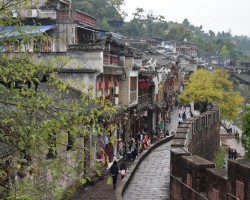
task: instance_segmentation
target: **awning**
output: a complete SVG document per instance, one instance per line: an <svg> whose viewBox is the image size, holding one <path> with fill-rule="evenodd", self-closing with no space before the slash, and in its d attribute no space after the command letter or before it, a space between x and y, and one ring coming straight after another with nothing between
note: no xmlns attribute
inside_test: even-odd
<svg viewBox="0 0 250 200"><path fill-rule="evenodd" d="M40 26L1 26L0 29L0 38L7 37L21 37L27 34L36 34L43 33L47 31L55 28L57 26L55 25L42 25Z"/></svg>
<svg viewBox="0 0 250 200"><path fill-rule="evenodd" d="M76 26L79 28L80 28L88 30L95 32L96 32L105 31L101 29L94 26L89 25L84 23L81 23Z"/></svg>

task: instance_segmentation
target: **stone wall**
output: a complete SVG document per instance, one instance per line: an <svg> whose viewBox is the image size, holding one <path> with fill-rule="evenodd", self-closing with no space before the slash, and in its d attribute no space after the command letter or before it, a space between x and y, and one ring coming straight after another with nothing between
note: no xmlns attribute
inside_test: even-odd
<svg viewBox="0 0 250 200"><path fill-rule="evenodd" d="M216 200L225 200L223 199L232 200L245 200L250 199L250 161L241 159L237 160L228 160L227 169L221 169L215 168L215 164L211 161L219 148L220 144L220 139L219 135L220 131L219 114L219 108L215 108L197 117L191 118L181 125L177 130L172 143L170 169L171 169L170 180L170 200L187 200L185 199L199 200L203 199Z"/></svg>
<svg viewBox="0 0 250 200"><path fill-rule="evenodd" d="M171 146L172 148L181 147L185 149L192 154L200 156L205 159L212 160L215 154L218 150L220 145L220 111L218 107L214 107L214 108L198 116L195 116L185 121L178 127Z"/></svg>

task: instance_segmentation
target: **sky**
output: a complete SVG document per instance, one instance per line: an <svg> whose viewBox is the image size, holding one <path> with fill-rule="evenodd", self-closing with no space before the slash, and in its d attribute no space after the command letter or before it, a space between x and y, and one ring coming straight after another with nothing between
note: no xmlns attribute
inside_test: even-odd
<svg viewBox="0 0 250 200"><path fill-rule="evenodd" d="M166 21L171 21L175 22L182 23L186 17L190 23L195 26L199 26L202 25L204 31L207 32L210 30L214 31L215 33L224 31L225 33L230 31L232 35L246 35L250 37L250 0L124 0L125 4L122 8L128 15L126 21L131 19L133 13L135 13L136 8L143 8L146 14L149 13L153 13L155 16L162 15L164 16Z"/></svg>

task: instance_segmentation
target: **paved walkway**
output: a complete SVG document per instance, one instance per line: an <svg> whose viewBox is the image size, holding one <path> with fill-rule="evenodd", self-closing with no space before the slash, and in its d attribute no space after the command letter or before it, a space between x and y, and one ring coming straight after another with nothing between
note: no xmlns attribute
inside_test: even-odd
<svg viewBox="0 0 250 200"><path fill-rule="evenodd" d="M160 200L169 200L169 183L170 185L169 169L171 142L168 142L155 149L148 155L146 159L144 159L138 168L128 187L125 192L123 198L125 200L151 200L155 199ZM175 109L171 114L171 123L166 123L166 130L169 130L169 133L176 132L177 127L178 123L178 110Z"/></svg>
<svg viewBox="0 0 250 200"><path fill-rule="evenodd" d="M123 199L126 200L151 200L155 199L160 200L165 200L169 199L169 183L170 185L169 168L170 154L171 142L162 145L156 149L153 150L143 161L138 168L129 185L124 194Z"/></svg>
<svg viewBox="0 0 250 200"><path fill-rule="evenodd" d="M238 157L243 157L244 155L244 148L242 146L241 142L237 140L234 133L237 131L241 137L242 131L239 127L230 125L233 129L233 133L229 134L223 126L221 126L220 137L221 135L221 146L225 146L227 148L235 149L237 151L238 155ZM227 126L225 127L229 127L230 122L226 121L223 120L223 123Z"/></svg>
<svg viewBox="0 0 250 200"><path fill-rule="evenodd" d="M171 141L153 150L142 162L138 168L127 189L124 194L124 200L132 200L136 199L141 200L164 199L169 200L169 171L170 149ZM70 200L115 200L115 190L109 185L107 185L107 181L108 175L106 175L103 180L101 180L94 185L85 188L78 191ZM221 126L221 145L232 148L237 150L239 156L244 156L244 150L239 142L238 143L233 134L228 134L225 129ZM176 132L178 121L178 110L174 110L171 114L171 123L166 123L165 130L169 130L170 134L172 131ZM233 128L238 131L241 135L241 130L237 127ZM120 177L118 177L118 184L122 181ZM190 118L189 113L187 110L187 117ZM131 162L128 166L129 169ZM226 163L226 157L225 160Z"/></svg>
<svg viewBox="0 0 250 200"><path fill-rule="evenodd" d="M168 199L162 195L167 195L167 188L166 183L167 185L170 179L166 176L169 172L170 148L171 143L170 142L152 151L154 155L152 159L150 155L141 163L140 168L144 169L144 164L146 168L144 171L150 173L150 176L144 175L147 180L140 179L141 181L146 182L150 179L151 183L155 183L155 187L150 189L149 193L155 193L150 191L155 191L162 187L159 191L158 196L163 198L149 198L150 199ZM115 190L109 185L107 185L107 179L110 175L106 175L103 180L98 181L94 186L88 186L83 189L79 189L70 199L71 200L115 200ZM178 110L175 109L171 114L171 123L167 123L165 128L171 134L172 131L176 132L178 121ZM164 174L161 182L166 185L161 186L156 184L161 176L160 174ZM151 178L151 174L154 175L157 170L158 176ZM141 191L137 191L139 195L144 193L144 189ZM122 181L119 175L117 183ZM129 162L128 171L131 164ZM140 174L140 172L136 172L136 174ZM164 193L163 188L165 188L165 192ZM143 197L142 199L148 199ZM126 199L131 199L130 197Z"/></svg>
<svg viewBox="0 0 250 200"><path fill-rule="evenodd" d="M238 127L234 125L231 125L232 129L233 129L233 133L229 134L225 128L223 127L226 126L227 128L229 127L231 123L227 121L223 120L222 123L224 123L224 126L221 126L220 134L221 146L225 147L226 149L230 148L236 150L237 152L237 159L241 158L244 156L244 152L245 152L240 141L237 141L237 140L234 133L237 131L241 137L242 131L239 127ZM228 154L227 153L224 159L224 168L228 168L227 167L228 161L227 163L228 158Z"/></svg>

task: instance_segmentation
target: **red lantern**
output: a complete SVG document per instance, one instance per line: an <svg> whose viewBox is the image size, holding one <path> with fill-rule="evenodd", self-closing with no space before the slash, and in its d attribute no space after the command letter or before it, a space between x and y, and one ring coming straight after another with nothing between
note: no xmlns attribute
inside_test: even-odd
<svg viewBox="0 0 250 200"><path fill-rule="evenodd" d="M145 80L142 80L142 88L145 88L146 84L145 86Z"/></svg>
<svg viewBox="0 0 250 200"><path fill-rule="evenodd" d="M117 80L114 84L114 86L119 87L119 82Z"/></svg>
<svg viewBox="0 0 250 200"><path fill-rule="evenodd" d="M99 82L99 90L102 90L104 85L103 81Z"/></svg>
<svg viewBox="0 0 250 200"><path fill-rule="evenodd" d="M111 82L109 81L107 82L106 83L105 89L106 87L106 89L110 89L111 87Z"/></svg>

